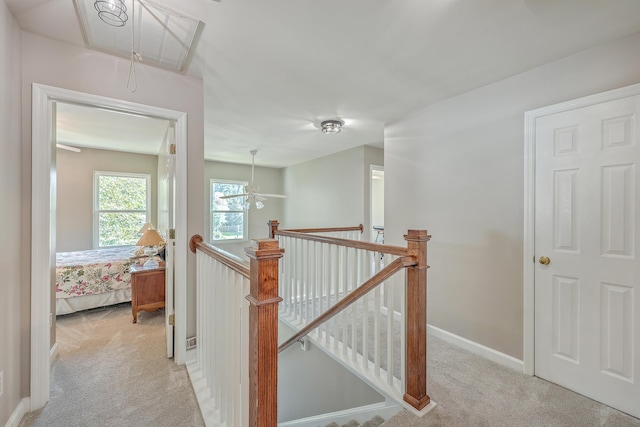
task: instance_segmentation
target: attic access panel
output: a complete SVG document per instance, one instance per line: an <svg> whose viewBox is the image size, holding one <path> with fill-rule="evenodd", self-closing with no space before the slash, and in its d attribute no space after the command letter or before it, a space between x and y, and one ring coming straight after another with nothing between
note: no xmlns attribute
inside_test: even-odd
<svg viewBox="0 0 640 427"><path fill-rule="evenodd" d="M114 27L102 21L99 17L94 5L94 0L74 0L78 11L85 40L90 48L117 55L125 58L130 59L132 50L140 54L143 63L177 71L183 71L199 25L200 21L148 0L125 0L128 18L127 22L121 27ZM132 29L135 29L133 48L132 47Z"/></svg>

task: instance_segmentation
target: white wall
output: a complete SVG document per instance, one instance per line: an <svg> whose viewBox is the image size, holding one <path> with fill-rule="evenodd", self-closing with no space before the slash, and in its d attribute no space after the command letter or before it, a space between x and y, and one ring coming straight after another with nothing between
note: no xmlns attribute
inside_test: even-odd
<svg viewBox="0 0 640 427"><path fill-rule="evenodd" d="M37 83L147 105L179 111L187 112L187 164L188 169L187 188L187 236L176 236L180 239L188 239L194 234L203 234L203 179L204 135L203 112L203 84L201 80L141 64L136 67L138 86L136 93L129 93L126 88L129 60L43 38L30 33L22 32L22 148L23 216L29 218L31 207L31 140L32 84ZM27 314L22 317L22 331L30 330L29 306L30 298L30 250L31 233L29 221L22 221L22 252L23 266L22 275L23 309ZM188 251L187 304L187 335L195 335L195 255ZM29 389L29 366L23 370L22 386L24 391ZM24 354L29 354L30 334L24 333L22 342Z"/></svg>
<svg viewBox="0 0 640 427"><path fill-rule="evenodd" d="M370 190L369 165L374 164L382 165L383 161L383 150L365 145L286 168L284 173L285 191L288 197L285 202L284 218L280 222L282 228L328 227L365 225L364 240L368 239L370 226L369 222L370 210L369 204Z"/></svg>
<svg viewBox="0 0 640 427"><path fill-rule="evenodd" d="M258 239L267 238L269 229L267 224L269 220L282 220L284 199L276 198L270 198L264 201L265 208L258 210L253 207L249 210L248 219L248 240L237 242L216 242L215 245L243 259L248 259L245 254L244 248L251 246L251 239ZM210 242L210 223L211 219L210 212L210 179L218 179L249 182L251 178L251 165L244 165L211 161L205 161L204 201L205 207L205 233L203 237L206 242ZM286 194L283 189L283 169L277 168L259 167L255 166L255 182L259 187L261 192L275 194Z"/></svg>
<svg viewBox="0 0 640 427"><path fill-rule="evenodd" d="M0 284L2 295L0 299L0 369L3 373L4 381L4 391L0 399L0 425L5 425L21 399L28 392L21 388L21 370L28 366L29 360L21 348L21 294L22 290L21 267L21 235L20 231L23 217L21 202L21 141L20 118L21 104L20 83L21 63L20 58L21 32L3 0L0 5L0 70L0 144L2 151L0 158L0 224L3 224L2 243L0 247L0 270L2 277Z"/></svg>
<svg viewBox="0 0 640 427"><path fill-rule="evenodd" d="M433 237L429 244L429 323L453 333L518 358L523 354L523 257L524 113L529 110L640 82L640 32L632 36L569 57L417 111L404 119L388 125L385 131L385 243L403 244L402 233L409 228L427 229Z"/></svg>
<svg viewBox="0 0 640 427"><path fill-rule="evenodd" d="M157 225L157 206L158 156L83 148L81 152L77 153L66 150L58 149L56 158L57 170L56 252L84 250L93 248L94 171L137 173L150 175L150 189L151 215L150 222Z"/></svg>

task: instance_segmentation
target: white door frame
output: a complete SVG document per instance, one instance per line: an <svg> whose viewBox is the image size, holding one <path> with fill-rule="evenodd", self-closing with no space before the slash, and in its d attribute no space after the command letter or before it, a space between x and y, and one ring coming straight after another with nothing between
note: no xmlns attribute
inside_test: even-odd
<svg viewBox="0 0 640 427"><path fill-rule="evenodd" d="M30 401L31 411L43 407L49 399L50 379L50 327L52 260L55 252L52 223L55 218L55 202L52 198L52 167L54 163L52 133L53 103L58 101L84 104L161 118L174 121L176 125L176 230L175 275L176 279L175 296L176 312L181 314L175 318L176 343L186 343L187 224L187 117L186 113L38 84L32 84L32 176L31 249L31 344ZM174 361L182 365L186 358L186 347L177 345Z"/></svg>
<svg viewBox="0 0 640 427"><path fill-rule="evenodd" d="M535 238L535 156L536 152L535 141L535 134L536 120L542 117L574 109L593 105L640 94L640 83L625 87L529 111L525 113L524 182L524 241L523 260L524 304L524 346L523 351L524 373L531 375L535 375Z"/></svg>

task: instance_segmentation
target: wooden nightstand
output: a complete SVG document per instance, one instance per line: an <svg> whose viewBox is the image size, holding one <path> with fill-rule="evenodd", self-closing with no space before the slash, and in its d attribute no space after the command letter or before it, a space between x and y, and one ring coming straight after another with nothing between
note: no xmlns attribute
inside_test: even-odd
<svg viewBox="0 0 640 427"><path fill-rule="evenodd" d="M138 312L142 310L149 312L155 311L160 308L165 307L165 270L164 266L150 269L136 264L130 266L131 277L132 305L133 323L137 323L137 318Z"/></svg>

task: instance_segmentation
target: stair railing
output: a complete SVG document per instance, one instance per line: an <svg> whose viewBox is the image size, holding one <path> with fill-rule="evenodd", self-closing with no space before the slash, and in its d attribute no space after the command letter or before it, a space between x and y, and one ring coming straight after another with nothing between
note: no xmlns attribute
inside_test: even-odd
<svg viewBox="0 0 640 427"><path fill-rule="evenodd" d="M336 359L347 366L364 380L413 411L419 413L431 402L426 390L426 298L427 242L430 237L425 230L409 230L405 238L408 247L391 246L326 236L332 229L278 230L278 221L269 221L270 236L278 240L285 253L280 262L280 296L284 299L280 306L280 318L298 332L280 347L280 352L306 335Z"/></svg>
<svg viewBox="0 0 640 427"><path fill-rule="evenodd" d="M277 357L278 305L281 319L305 328L307 333L365 380L399 401L403 400L418 413L431 402L426 391L426 243L430 237L425 230L410 230L405 237L407 248L318 235L336 232L329 229L307 229L303 231L278 230L275 220L270 225L274 239L257 240L255 246L244 250L250 259L249 266L239 258L204 242L201 236L193 236L189 244L197 259L197 361L188 364L189 372L206 424L227 427L275 427L277 423ZM398 298L390 286L395 273L405 271L405 298ZM294 250L301 261L283 258L289 249ZM339 233L362 231L361 226L339 231ZM280 262L290 274L280 274ZM396 344L396 335L404 340ZM278 241L290 249L280 248Z"/></svg>
<svg viewBox="0 0 640 427"><path fill-rule="evenodd" d="M278 296L278 261L283 252L275 239L256 240L256 246L244 249L250 260L249 265L236 256L204 242L201 236L196 235L191 238L189 246L192 252L196 253L197 349L196 361L188 365L189 374L206 424L224 427L275 427L277 423L277 355L278 303L282 300Z"/></svg>

